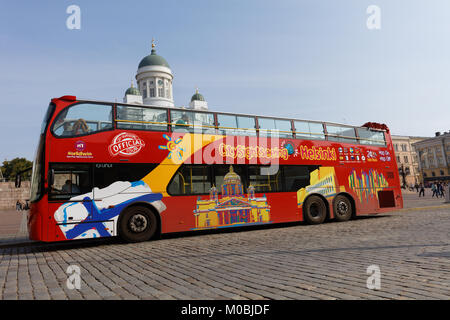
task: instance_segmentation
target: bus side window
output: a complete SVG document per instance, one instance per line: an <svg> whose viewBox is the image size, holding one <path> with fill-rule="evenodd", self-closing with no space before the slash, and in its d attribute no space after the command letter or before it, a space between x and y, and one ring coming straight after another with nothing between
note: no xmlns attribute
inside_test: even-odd
<svg viewBox="0 0 450 320"><path fill-rule="evenodd" d="M59 113L52 127L52 131L56 136L63 137L70 137L94 133L100 131L112 129L112 106L108 105L88 103L81 103L71 106Z"/></svg>
<svg viewBox="0 0 450 320"><path fill-rule="evenodd" d="M256 136L256 123L254 117L244 116L240 116L217 114L218 122L219 133L225 135L243 135Z"/></svg>
<svg viewBox="0 0 450 320"><path fill-rule="evenodd" d="M338 125L332 125L326 124L327 131L328 135L328 140L333 141L351 143L356 143L356 137L355 128L351 127L344 126Z"/></svg>
<svg viewBox="0 0 450 320"><path fill-rule="evenodd" d="M288 120L283 120L268 118L264 118L260 117L258 118L259 130L259 137L265 137L265 136L269 137L292 138L292 133L291 122Z"/></svg>
<svg viewBox="0 0 450 320"><path fill-rule="evenodd" d="M281 191L281 171L279 166L248 166L248 173L249 177L248 186L253 186L256 193L269 192L276 192Z"/></svg>
<svg viewBox="0 0 450 320"><path fill-rule="evenodd" d="M295 192L309 185L310 185L310 173L318 168L320 166L295 165L291 166L283 166L283 170L285 185L285 191L290 192Z"/></svg>
<svg viewBox="0 0 450 320"><path fill-rule="evenodd" d="M182 165L172 179L168 187L168 193L172 195L185 195L204 194L208 194L212 186L210 170L210 166L202 165Z"/></svg>
<svg viewBox="0 0 450 320"><path fill-rule="evenodd" d="M158 131L167 131L167 110L161 109L152 108L144 107L137 107L118 105L117 108L117 127L123 129L151 130Z"/></svg>
<svg viewBox="0 0 450 320"><path fill-rule="evenodd" d="M72 164L53 164L50 168L54 170L53 184L50 188L49 193L50 199L56 200L59 199L68 199L72 197L92 191L92 187L90 171L90 165Z"/></svg>

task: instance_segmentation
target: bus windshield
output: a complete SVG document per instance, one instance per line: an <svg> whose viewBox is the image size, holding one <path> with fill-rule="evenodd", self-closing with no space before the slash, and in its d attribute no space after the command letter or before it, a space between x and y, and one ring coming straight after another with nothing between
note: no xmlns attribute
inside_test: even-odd
<svg viewBox="0 0 450 320"><path fill-rule="evenodd" d="M41 195L42 191L42 166L44 154L45 134L50 119L54 111L55 107L54 103L50 103L41 125L41 128L39 140L38 147L36 151L35 158L33 163L32 176L31 188L30 201L35 201L39 199Z"/></svg>

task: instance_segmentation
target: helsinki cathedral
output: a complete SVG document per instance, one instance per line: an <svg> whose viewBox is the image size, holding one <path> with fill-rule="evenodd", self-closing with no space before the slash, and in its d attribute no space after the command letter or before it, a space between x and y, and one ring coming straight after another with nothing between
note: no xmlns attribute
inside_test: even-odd
<svg viewBox="0 0 450 320"><path fill-rule="evenodd" d="M125 95L123 99L124 103L133 104L140 104L167 107L174 107L173 92L173 74L167 61L161 56L156 53L154 40L152 40L152 48L151 53L142 59L139 64L136 75L137 88L132 81L131 87L126 90ZM208 110L207 102L197 89L189 104L189 109L200 110Z"/></svg>

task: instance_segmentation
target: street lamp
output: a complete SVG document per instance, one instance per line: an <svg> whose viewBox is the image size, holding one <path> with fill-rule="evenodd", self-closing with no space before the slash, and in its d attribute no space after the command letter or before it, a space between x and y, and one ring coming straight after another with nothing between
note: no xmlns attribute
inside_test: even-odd
<svg viewBox="0 0 450 320"><path fill-rule="evenodd" d="M399 167L399 172L402 177L402 188L405 188L406 186L406 181L405 177L406 175L404 170L404 166L402 163L400 169Z"/></svg>

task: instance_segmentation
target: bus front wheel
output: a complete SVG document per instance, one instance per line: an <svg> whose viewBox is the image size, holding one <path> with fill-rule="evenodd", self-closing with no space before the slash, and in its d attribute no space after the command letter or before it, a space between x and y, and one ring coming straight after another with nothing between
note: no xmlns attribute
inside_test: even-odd
<svg viewBox="0 0 450 320"><path fill-rule="evenodd" d="M318 196L313 195L308 198L305 203L303 207L303 212L305 221L310 224L320 224L324 222L326 218L327 214L327 209L325 204L323 200Z"/></svg>
<svg viewBox="0 0 450 320"><path fill-rule="evenodd" d="M157 219L155 215L152 211L145 207L141 206L135 206L128 208L122 213L118 223L118 227L119 235L124 241L129 242L139 242L148 240L153 237L156 232L157 228Z"/></svg>

